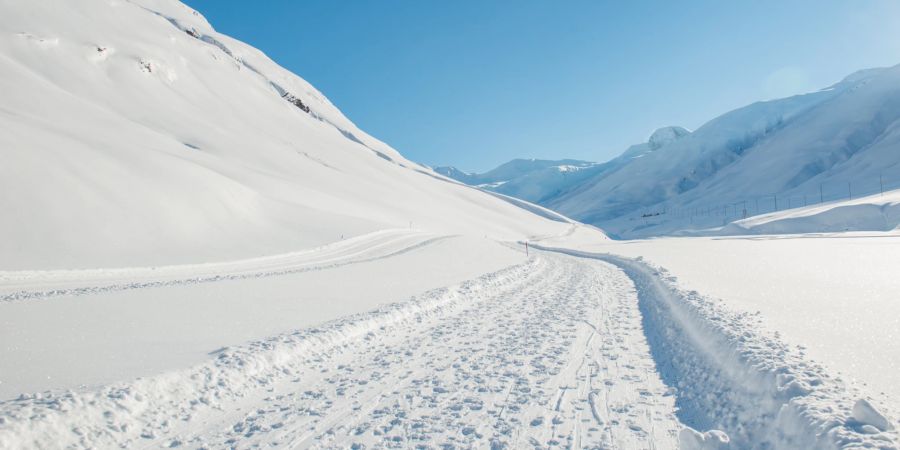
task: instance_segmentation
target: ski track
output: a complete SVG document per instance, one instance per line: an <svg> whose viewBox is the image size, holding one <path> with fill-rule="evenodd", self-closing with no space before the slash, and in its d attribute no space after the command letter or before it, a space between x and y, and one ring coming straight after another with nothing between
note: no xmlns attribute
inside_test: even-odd
<svg viewBox="0 0 900 450"><path fill-rule="evenodd" d="M423 233L390 230L360 237L346 243L341 242L310 251L232 262L155 268L101 269L77 271L46 271L0 272L0 293L0 303L50 298L55 297L89 295L127 290L155 288L225 281L279 276L330 269L355 264L366 263L401 255L452 237L448 236L436 236ZM15 290L15 286L42 286L36 289ZM90 281L96 284L86 286L76 284ZM43 286L64 285L51 289Z"/></svg>
<svg viewBox="0 0 900 450"><path fill-rule="evenodd" d="M214 362L189 370L94 391L30 396L0 404L0 447L63 446L79 447L296 448L674 448L680 426L674 414L674 398L658 376L642 328L635 285L618 269L606 263L543 253L523 263L449 289L438 290L417 299L308 330L222 351Z"/></svg>

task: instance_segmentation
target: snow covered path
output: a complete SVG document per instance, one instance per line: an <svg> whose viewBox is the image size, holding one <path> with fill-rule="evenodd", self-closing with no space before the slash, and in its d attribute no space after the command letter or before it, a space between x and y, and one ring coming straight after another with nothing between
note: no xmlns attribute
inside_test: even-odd
<svg viewBox="0 0 900 450"><path fill-rule="evenodd" d="M227 446L343 447L358 443L377 447L507 444L515 448L526 446L610 446L620 448L673 448L679 427L674 415L674 401L657 374L641 326L635 287L621 271L603 262L547 254L454 288L430 292L420 298L310 330L282 336L219 353L217 359L198 368L94 391L30 397L0 404L0 446L35 446L70 443L76 446Z"/></svg>
<svg viewBox="0 0 900 450"><path fill-rule="evenodd" d="M699 449L860 448L897 449L894 419L879 412L877 399L868 398L776 337L759 332L758 317L731 311L693 291L681 291L665 271L629 258L559 249L555 252L533 251L529 259L465 282L320 325L212 352L212 359L193 367L102 387L28 395L0 403L0 448L266 448L670 448Z"/></svg>
<svg viewBox="0 0 900 450"><path fill-rule="evenodd" d="M468 446L487 441L511 444L513 448L561 445L581 448L602 443L621 448L670 447L676 430L671 398L662 396L665 390L656 373L640 328L636 299L626 279L609 266L553 256L545 258L524 278L471 296L459 310L427 321L409 323L385 333L374 333L331 358L321 358L296 377L274 385L264 399L236 417L212 419L197 436L186 436L186 440L202 439L206 445L225 446L238 441L298 447L333 446L344 448L352 444L399 446L450 444Z"/></svg>

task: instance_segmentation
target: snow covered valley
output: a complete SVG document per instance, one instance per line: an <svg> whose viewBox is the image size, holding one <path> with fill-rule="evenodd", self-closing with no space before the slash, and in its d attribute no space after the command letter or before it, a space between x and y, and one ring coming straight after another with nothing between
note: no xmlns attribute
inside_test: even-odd
<svg viewBox="0 0 900 450"><path fill-rule="evenodd" d="M0 1L0 254L0 448L471 448L778 449L897 448L900 413L897 276L896 194L753 217L725 226L692 230L704 236L614 242L605 232L530 203L460 183L415 162L358 128L319 91L254 48L217 32L199 13L175 0ZM629 178L642 190L650 186L631 174L673 144L691 156L690 140L732 143L731 118L705 132L666 128L613 164L522 162L507 169L532 168L506 189L534 195L588 174ZM876 95L853 78L841 89L776 104L744 110L763 133L787 111L858 89L868 101ZM870 85L888 90L900 69L890 69ZM894 127L877 135L894 138Z"/></svg>

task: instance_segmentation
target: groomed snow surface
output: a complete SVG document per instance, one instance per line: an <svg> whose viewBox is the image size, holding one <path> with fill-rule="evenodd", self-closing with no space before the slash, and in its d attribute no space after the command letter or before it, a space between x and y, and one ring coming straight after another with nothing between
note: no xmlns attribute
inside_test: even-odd
<svg viewBox="0 0 900 450"><path fill-rule="evenodd" d="M3 273L5 296L0 308L14 316L6 325L0 373L18 373L0 403L0 448L113 447L246 448L250 447L325 448L493 447L511 448L895 448L894 419L881 404L886 397L871 398L855 384L810 361L804 352L765 330L763 315L746 313L685 289L666 271L640 259L557 248L601 241L596 230L574 225L567 232L530 245L528 257L521 245L481 238L433 234L412 230L389 230L304 252L230 263L148 269ZM67 372L106 340L105 349L119 355L93 360L99 369ZM61 352L74 357L61 362L40 345L65 340ZM17 346L23 346L31 361L16 360ZM44 370L68 376L62 380L40 376ZM159 318L151 313L154 300L162 303ZM88 322L101 327L93 336Z"/></svg>

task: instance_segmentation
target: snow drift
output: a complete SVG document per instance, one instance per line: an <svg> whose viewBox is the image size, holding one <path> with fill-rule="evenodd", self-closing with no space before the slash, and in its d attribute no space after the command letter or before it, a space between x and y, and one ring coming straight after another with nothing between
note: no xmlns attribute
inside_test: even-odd
<svg viewBox="0 0 900 450"><path fill-rule="evenodd" d="M900 227L900 189L883 194L878 194L857 199L830 203L760 215L737 221L715 230L703 231L696 233L736 235L743 234L788 234L857 231L867 231L890 232Z"/></svg>

